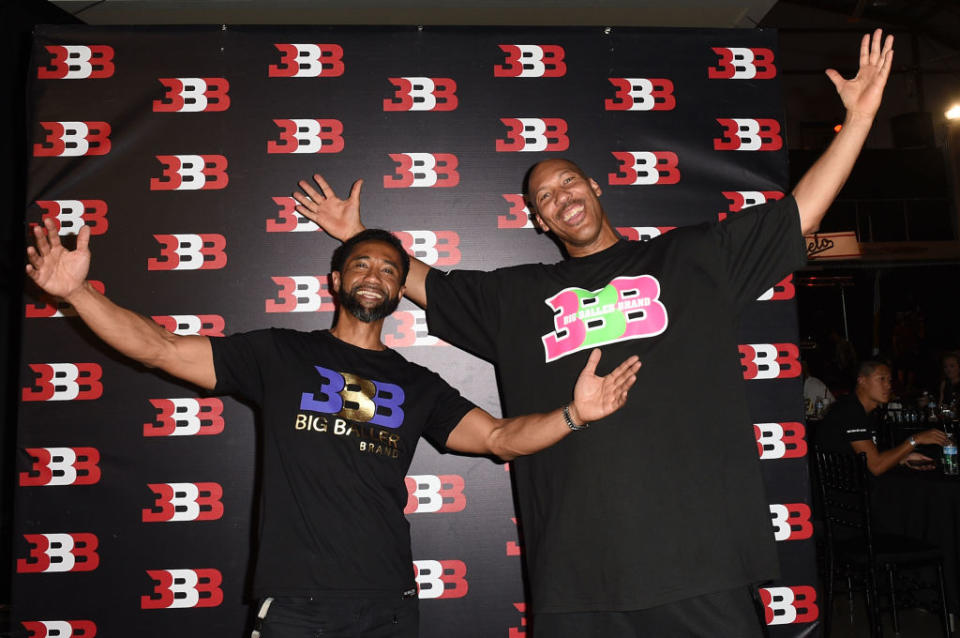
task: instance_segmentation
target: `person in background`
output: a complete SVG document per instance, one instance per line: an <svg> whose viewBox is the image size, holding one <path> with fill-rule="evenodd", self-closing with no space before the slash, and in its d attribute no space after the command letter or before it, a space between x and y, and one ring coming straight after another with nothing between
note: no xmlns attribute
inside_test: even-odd
<svg viewBox="0 0 960 638"><path fill-rule="evenodd" d="M854 391L838 400L826 414L816 431L816 444L819 450L834 452L866 453L867 467L873 475L878 476L901 463L915 469L934 469L934 459L915 451L918 445L945 445L949 440L944 432L935 428L913 434L893 448L881 451L877 445L880 416L878 408L889 400L891 388L891 369L886 363L875 360L867 360L860 364L855 383Z"/></svg>
<svg viewBox="0 0 960 638"><path fill-rule="evenodd" d="M957 404L960 399L960 356L955 352L948 352L941 357L942 371L942 377L939 389L939 405L942 407L949 407L955 410Z"/></svg>
<svg viewBox="0 0 960 638"><path fill-rule="evenodd" d="M809 374L809 364L804 358L801 362L803 381L803 391L805 414L807 418L821 418L824 412L836 399L824 382Z"/></svg>

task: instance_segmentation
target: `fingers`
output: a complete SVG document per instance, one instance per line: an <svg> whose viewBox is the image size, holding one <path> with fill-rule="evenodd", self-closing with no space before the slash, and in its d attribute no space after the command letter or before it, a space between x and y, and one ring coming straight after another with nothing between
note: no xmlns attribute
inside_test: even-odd
<svg viewBox="0 0 960 638"><path fill-rule="evenodd" d="M336 198L336 196L333 191L333 190L325 180L320 174L314 174L313 178L317 185L319 186L320 190L319 196L322 198Z"/></svg>
<svg viewBox="0 0 960 638"><path fill-rule="evenodd" d="M581 374L594 375L596 371L596 368L601 358L601 352L599 348L594 348L589 355L587 362L582 371Z"/></svg>
<svg viewBox="0 0 960 638"><path fill-rule="evenodd" d="M49 243L51 250L60 247L61 243L59 234L59 230L56 226L54 221L51 217L43 220L46 231L46 239Z"/></svg>
<svg viewBox="0 0 960 638"><path fill-rule="evenodd" d="M324 199L324 193L330 193L328 185L325 190L323 186L319 187L324 190L319 191L313 187L310 183L305 180L299 180L298 185L306 195L296 192L292 196L303 205L309 207L311 200L318 201ZM326 184L319 175L315 175L314 178L318 185L322 182Z"/></svg>
<svg viewBox="0 0 960 638"><path fill-rule="evenodd" d="M870 61L870 48L871 38L870 34L864 34L861 39L859 62L860 68L868 65Z"/></svg>
<svg viewBox="0 0 960 638"><path fill-rule="evenodd" d="M90 236L91 234L90 228L88 225L84 224L78 233L76 244L76 250L83 252L88 250Z"/></svg>
<svg viewBox="0 0 960 638"><path fill-rule="evenodd" d="M351 200L359 200L360 194L363 184L363 179L358 179L352 186L349 198Z"/></svg>
<svg viewBox="0 0 960 638"><path fill-rule="evenodd" d="M825 72L828 77L838 91L839 91L842 85L845 81L841 74L834 69L828 68Z"/></svg>

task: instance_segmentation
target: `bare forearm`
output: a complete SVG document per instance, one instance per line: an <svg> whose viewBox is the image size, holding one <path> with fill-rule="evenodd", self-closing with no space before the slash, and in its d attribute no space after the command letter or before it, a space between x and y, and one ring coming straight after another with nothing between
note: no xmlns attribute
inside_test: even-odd
<svg viewBox="0 0 960 638"><path fill-rule="evenodd" d="M535 453L557 443L572 432L565 422L561 410L559 409L548 413L527 415L502 420L503 424L493 432L490 441L490 451L503 460L511 460L517 457Z"/></svg>
<svg viewBox="0 0 960 638"><path fill-rule="evenodd" d="M427 307L426 282L427 276L432 268L416 258L411 257L410 268L405 286L406 285L405 296L424 309Z"/></svg>
<svg viewBox="0 0 960 638"><path fill-rule="evenodd" d="M868 457L868 468L875 476L880 475L895 467L905 458L915 451L914 446L910 444L909 440L905 440L896 447L878 453L873 460Z"/></svg>

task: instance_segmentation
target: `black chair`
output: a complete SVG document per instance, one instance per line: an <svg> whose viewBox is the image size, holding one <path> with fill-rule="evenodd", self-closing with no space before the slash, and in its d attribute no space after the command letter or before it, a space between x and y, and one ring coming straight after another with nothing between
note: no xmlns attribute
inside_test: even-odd
<svg viewBox="0 0 960 638"><path fill-rule="evenodd" d="M815 453L821 512L826 532L824 625L826 637L830 635L834 587L837 576L846 580L852 609L853 590L862 586L865 595L871 637L882 637L878 573L886 577L886 593L894 631L899 637L900 631L897 610L898 595L904 590L904 580L898 576L898 568L933 564L937 572L937 611L941 616L943 636L950 638L949 619L945 599L941 550L919 539L896 535L875 533L871 525L870 478L865 454L827 452L817 449ZM914 583L913 589L924 588Z"/></svg>

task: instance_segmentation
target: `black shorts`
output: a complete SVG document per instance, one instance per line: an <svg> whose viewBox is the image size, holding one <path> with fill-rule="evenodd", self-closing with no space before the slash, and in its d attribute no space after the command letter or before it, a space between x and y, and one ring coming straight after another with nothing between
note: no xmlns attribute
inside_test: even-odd
<svg viewBox="0 0 960 638"><path fill-rule="evenodd" d="M761 611L751 590L745 587L700 596L642 610L619 612L540 613L533 616L531 638L587 638L598 637L635 638L762 638L767 635Z"/></svg>

